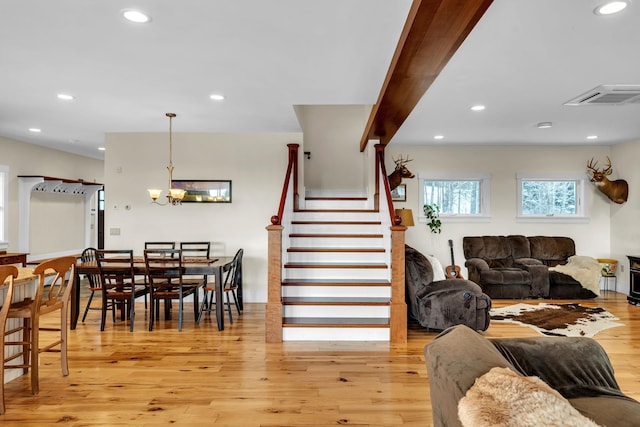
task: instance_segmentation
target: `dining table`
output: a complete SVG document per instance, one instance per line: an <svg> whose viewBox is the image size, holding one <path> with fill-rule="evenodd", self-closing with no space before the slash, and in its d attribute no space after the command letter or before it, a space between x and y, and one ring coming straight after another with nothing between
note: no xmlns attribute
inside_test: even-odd
<svg viewBox="0 0 640 427"><path fill-rule="evenodd" d="M183 275L199 275L214 276L216 289L215 294L216 316L218 330L224 330L223 273L228 270L233 261L234 257L224 256L219 257L205 258L183 258ZM82 261L80 259L76 265L76 271L75 286L71 296L71 312L70 329L76 328L80 312L80 275L85 274L99 274L98 267L96 261ZM136 275L146 275L146 266L143 257L134 257L134 270ZM239 305L242 309L243 305L242 300L242 282L240 279L237 291Z"/></svg>

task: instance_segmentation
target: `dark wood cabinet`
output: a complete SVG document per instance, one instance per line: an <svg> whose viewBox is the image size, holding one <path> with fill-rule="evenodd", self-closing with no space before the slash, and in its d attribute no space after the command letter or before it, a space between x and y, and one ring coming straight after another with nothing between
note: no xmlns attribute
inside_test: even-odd
<svg viewBox="0 0 640 427"><path fill-rule="evenodd" d="M629 295L627 298L628 302L635 305L640 305L640 257L636 256L626 256L629 260L630 264L629 275L630 273L630 286Z"/></svg>

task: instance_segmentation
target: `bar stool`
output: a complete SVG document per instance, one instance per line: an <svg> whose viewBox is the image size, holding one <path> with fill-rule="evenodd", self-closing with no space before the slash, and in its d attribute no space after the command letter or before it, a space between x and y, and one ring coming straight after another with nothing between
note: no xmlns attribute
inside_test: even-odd
<svg viewBox="0 0 640 427"><path fill-rule="evenodd" d="M0 309L0 324L3 332L0 336L0 348L2 352L2 357L3 361L0 365L0 416L6 413L4 394L4 378L5 364L18 357L19 356L5 356L5 337L13 332L6 333L6 323L14 291L14 278L18 278L18 268L12 265L5 265L0 267L0 287L8 279L4 301Z"/></svg>
<svg viewBox="0 0 640 427"><path fill-rule="evenodd" d="M76 257L69 256L52 259L38 264L33 271L38 278L38 284L35 298L16 302L10 305L7 317L12 318L23 319L23 325L10 332L22 331L23 337L22 341L14 342L5 342L5 345L21 345L23 351L19 353L23 358L23 363L19 365L12 365L11 368L23 368L25 375L31 368L31 382L32 394L36 395L39 391L39 354L45 352L59 352L61 356L61 368L63 376L68 376L67 347L68 317L71 291L74 285ZM56 327L40 327L40 317L55 312L59 312L60 318L60 324ZM56 339L46 345L40 346L40 333L45 331L58 332ZM49 281L49 276L53 276L53 280Z"/></svg>

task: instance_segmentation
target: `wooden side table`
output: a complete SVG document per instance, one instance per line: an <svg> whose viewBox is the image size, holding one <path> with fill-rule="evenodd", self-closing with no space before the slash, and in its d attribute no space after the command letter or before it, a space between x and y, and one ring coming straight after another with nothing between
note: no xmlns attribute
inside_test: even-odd
<svg viewBox="0 0 640 427"><path fill-rule="evenodd" d="M0 253L0 265L16 264L21 263L22 267L26 267L27 261L27 253Z"/></svg>

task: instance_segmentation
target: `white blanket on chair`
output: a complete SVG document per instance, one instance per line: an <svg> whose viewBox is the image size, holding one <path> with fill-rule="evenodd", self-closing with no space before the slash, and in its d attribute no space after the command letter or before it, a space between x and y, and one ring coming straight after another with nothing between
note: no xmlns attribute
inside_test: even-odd
<svg viewBox="0 0 640 427"><path fill-rule="evenodd" d="M594 258L586 256L578 256L576 255L569 258L567 264L548 268L551 271L556 271L570 276L580 283L585 288L591 291L598 296L600 295L599 279L601 267L598 261Z"/></svg>

